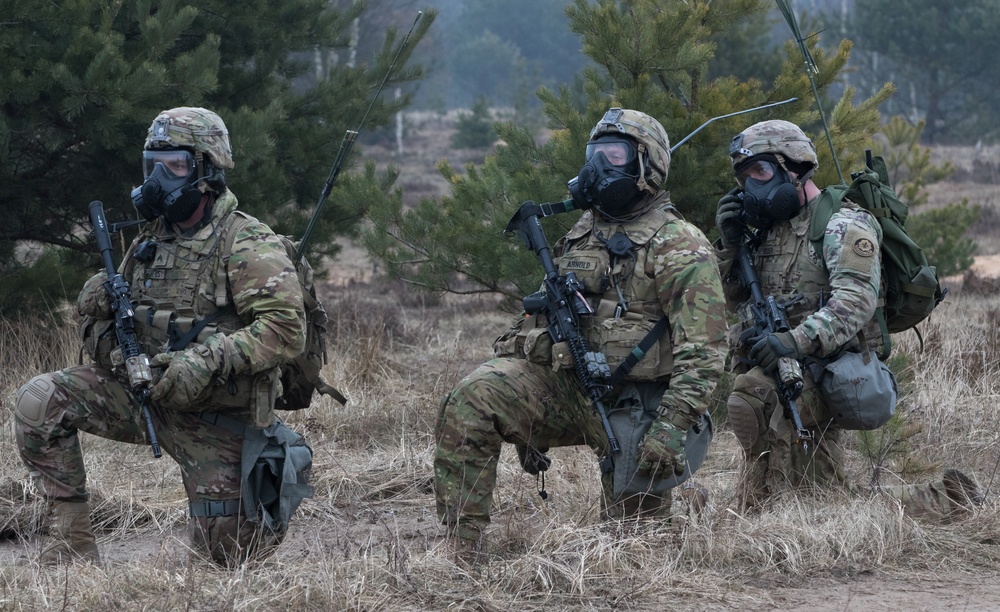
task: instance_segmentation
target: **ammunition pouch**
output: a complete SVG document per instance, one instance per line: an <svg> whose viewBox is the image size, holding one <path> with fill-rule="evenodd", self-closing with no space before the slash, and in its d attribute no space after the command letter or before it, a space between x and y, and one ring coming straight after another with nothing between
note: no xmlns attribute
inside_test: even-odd
<svg viewBox="0 0 1000 612"><path fill-rule="evenodd" d="M603 352L607 360L609 368L614 371L626 360L653 329L656 325L656 321L651 321L639 314L631 312L620 318L611 317L607 318L593 317L587 321L586 336L590 346ZM673 369L672 349L669 339L657 338L645 352L643 356L622 380L636 382L661 382L669 376Z"/></svg>
<svg viewBox="0 0 1000 612"><path fill-rule="evenodd" d="M553 344L543 316L530 315L519 319L509 330L495 340L493 344L494 353L496 357L520 358L542 365L548 365L552 363L552 356Z"/></svg>
<svg viewBox="0 0 1000 612"><path fill-rule="evenodd" d="M280 393L280 368L273 369L253 375L233 375L226 378L217 377L210 394L201 405L206 410L215 411L238 410L249 410L256 427L267 427L273 422L275 401Z"/></svg>

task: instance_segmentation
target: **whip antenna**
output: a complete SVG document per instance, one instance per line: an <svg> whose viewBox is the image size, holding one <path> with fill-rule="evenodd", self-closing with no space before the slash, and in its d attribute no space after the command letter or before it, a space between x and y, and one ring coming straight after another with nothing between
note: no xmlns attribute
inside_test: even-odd
<svg viewBox="0 0 1000 612"><path fill-rule="evenodd" d="M396 52L377 90L371 100L356 130L346 130L345 135L328 178L322 190L313 214L300 240L293 263L297 265L301 260L306 250L308 241L316 222L348 155L367 118L391 74L396 63L422 15L422 11L418 11L417 16Z"/></svg>
<svg viewBox="0 0 1000 612"><path fill-rule="evenodd" d="M846 184L837 156L819 94L814 79L814 74L818 74L818 68L808 49L788 0L776 0L777 5L789 26L803 56L806 73L816 100L817 107L831 152L840 182Z"/></svg>
<svg viewBox="0 0 1000 612"><path fill-rule="evenodd" d="M670 152L671 154L678 148L696 134L711 123L717 120L731 117L747 113L797 101L799 99L793 97L780 102L776 102L748 109L742 110L712 118L706 121L693 131L671 147Z"/></svg>

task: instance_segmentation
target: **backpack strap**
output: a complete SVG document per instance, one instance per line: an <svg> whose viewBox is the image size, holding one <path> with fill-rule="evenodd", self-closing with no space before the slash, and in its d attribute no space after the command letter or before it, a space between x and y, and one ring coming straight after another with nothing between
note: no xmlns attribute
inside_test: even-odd
<svg viewBox="0 0 1000 612"><path fill-rule="evenodd" d="M233 210L228 216L228 223L224 230L225 234L223 246L218 259L219 264L216 270L215 295L215 302L217 307L222 308L228 305L228 281L227 266L229 258L232 252L237 234L250 223L250 217L241 211Z"/></svg>
<svg viewBox="0 0 1000 612"><path fill-rule="evenodd" d="M842 202L848 191L848 187L843 185L831 185L821 191L814 204L807 237L822 260L823 250L823 242L827 226L834 213L840 209Z"/></svg>

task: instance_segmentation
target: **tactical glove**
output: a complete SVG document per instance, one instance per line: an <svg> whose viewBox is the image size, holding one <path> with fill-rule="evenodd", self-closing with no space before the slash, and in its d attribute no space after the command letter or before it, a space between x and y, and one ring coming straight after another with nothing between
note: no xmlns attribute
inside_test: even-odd
<svg viewBox="0 0 1000 612"><path fill-rule="evenodd" d="M783 357L788 357L799 360L806 356L801 354L791 332L780 332L776 333L770 333L758 339L749 352L749 357L753 360L768 373L772 373L777 366L778 360Z"/></svg>
<svg viewBox="0 0 1000 612"><path fill-rule="evenodd" d="M520 463L526 473L537 476L541 472L547 471L551 464L551 458L544 454L548 451L547 447L538 448L528 445L517 444L516 447Z"/></svg>
<svg viewBox="0 0 1000 612"><path fill-rule="evenodd" d="M665 478L675 475L682 475L687 465L685 447L687 428L676 424L666 417L662 416L653 422L646 434L639 443L638 450L638 464L637 469L639 473L647 474L652 478Z"/></svg>
<svg viewBox="0 0 1000 612"><path fill-rule="evenodd" d="M742 331L739 336L738 343L738 347L752 347L761 339L766 336L768 332L762 332L758 327L752 327Z"/></svg>
<svg viewBox="0 0 1000 612"><path fill-rule="evenodd" d="M723 248L733 248L739 245L747 226L743 216L743 209L742 200L739 196L740 189L736 188L727 193L718 203L716 219L716 224L720 232L721 241Z"/></svg>
<svg viewBox="0 0 1000 612"><path fill-rule="evenodd" d="M151 390L151 399L155 404L164 408L182 411L201 409L196 405L207 398L214 377L218 374L227 374L233 370L232 356L235 350L230 341L220 333L208 338L205 343L174 353L160 353L152 358L150 364L152 368L166 368L161 377Z"/></svg>

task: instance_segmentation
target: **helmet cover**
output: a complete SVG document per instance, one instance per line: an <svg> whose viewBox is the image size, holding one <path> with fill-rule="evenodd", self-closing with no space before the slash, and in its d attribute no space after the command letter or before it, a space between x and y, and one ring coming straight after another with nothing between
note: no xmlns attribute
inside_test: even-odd
<svg viewBox="0 0 1000 612"><path fill-rule="evenodd" d="M648 114L634 110L612 107L591 131L589 140L592 141L604 136L617 133L631 137L639 146L639 158L644 170L637 182L640 189L655 193L663 188L667 178L670 161L670 148L667 133L659 122Z"/></svg>
<svg viewBox="0 0 1000 612"><path fill-rule="evenodd" d="M228 131L223 121L219 115L207 109L198 107L179 107L163 111L154 119L148 131L144 146L144 150L165 147L187 148L205 154L215 167L221 170L232 169L234 165Z"/></svg>
<svg viewBox="0 0 1000 612"><path fill-rule="evenodd" d="M809 165L814 171L818 165L816 149L811 139L796 124L782 120L769 120L754 124L733 138L730 145L730 155L733 167L735 167L751 156L769 153L782 156L785 160Z"/></svg>

